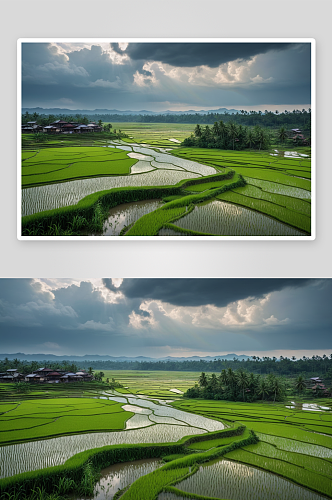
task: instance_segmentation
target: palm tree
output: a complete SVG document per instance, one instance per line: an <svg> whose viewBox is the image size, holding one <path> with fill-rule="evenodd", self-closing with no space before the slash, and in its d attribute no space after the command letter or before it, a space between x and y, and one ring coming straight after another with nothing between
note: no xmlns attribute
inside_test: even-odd
<svg viewBox="0 0 332 500"><path fill-rule="evenodd" d="M237 135L237 128L235 123L233 122L229 122L228 127L228 133L232 140L233 144L233 151L235 147L235 139Z"/></svg>
<svg viewBox="0 0 332 500"><path fill-rule="evenodd" d="M281 127L278 131L278 137L279 141L283 144L285 140L287 137L287 135L285 127Z"/></svg>
<svg viewBox="0 0 332 500"><path fill-rule="evenodd" d="M219 376L220 380L220 381L222 385L227 385L228 381L228 377L227 373L225 369L224 368L221 372L220 377Z"/></svg>
<svg viewBox="0 0 332 500"><path fill-rule="evenodd" d="M233 386L235 383L236 377L235 372L231 369L233 368L228 368L227 373L227 381L230 386Z"/></svg>
<svg viewBox="0 0 332 500"><path fill-rule="evenodd" d="M243 402L244 400L244 392L248 385L248 374L244 371L239 371L237 374L237 384L242 391L243 397Z"/></svg>
<svg viewBox="0 0 332 500"><path fill-rule="evenodd" d="M246 144L249 144L250 150L254 141L254 135L252 129L249 129L247 132L246 140Z"/></svg>
<svg viewBox="0 0 332 500"><path fill-rule="evenodd" d="M202 372L199 378L199 385L202 387L206 387L208 385L208 381L205 373L203 372Z"/></svg>
<svg viewBox="0 0 332 500"><path fill-rule="evenodd" d="M218 122L215 122L212 128L213 135L218 138L220 137L220 133L219 124Z"/></svg>
<svg viewBox="0 0 332 500"><path fill-rule="evenodd" d="M213 372L209 381L209 385L212 391L212 392L216 392L218 384L218 381L216 376Z"/></svg>
<svg viewBox="0 0 332 500"><path fill-rule="evenodd" d="M304 379L302 375L299 375L296 380L295 385L296 390L297 388L298 393L300 393L306 388L306 384Z"/></svg>
<svg viewBox="0 0 332 500"><path fill-rule="evenodd" d="M271 388L274 393L274 403L278 394L278 397L282 392L283 388L280 379L276 377L274 377L274 379L272 381Z"/></svg>
<svg viewBox="0 0 332 500"><path fill-rule="evenodd" d="M89 375L93 375L93 368L91 367L88 368L88 373Z"/></svg>
<svg viewBox="0 0 332 500"><path fill-rule="evenodd" d="M264 129L258 126L256 126L255 129L256 134L256 138L259 144L259 151L264 143L265 143L266 139L266 135Z"/></svg>
<svg viewBox="0 0 332 500"><path fill-rule="evenodd" d="M219 122L219 129L221 138L224 138L224 136L226 132L226 127L225 123L221 120Z"/></svg>
<svg viewBox="0 0 332 500"><path fill-rule="evenodd" d="M202 132L201 128L199 124L197 124L195 128L194 133L197 138L200 138L202 136Z"/></svg>
<svg viewBox="0 0 332 500"><path fill-rule="evenodd" d="M258 394L261 395L262 395L262 400L264 400L264 396L268 394L268 385L265 379L261 379L260 384L258 390Z"/></svg>

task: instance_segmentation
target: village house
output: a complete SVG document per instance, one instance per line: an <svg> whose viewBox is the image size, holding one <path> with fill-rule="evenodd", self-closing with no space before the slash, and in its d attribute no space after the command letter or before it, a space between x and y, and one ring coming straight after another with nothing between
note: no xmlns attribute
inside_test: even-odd
<svg viewBox="0 0 332 500"><path fill-rule="evenodd" d="M314 395L320 397L326 397L331 395L330 391L328 389L319 377L314 377L310 378L311 388L311 389Z"/></svg>
<svg viewBox="0 0 332 500"><path fill-rule="evenodd" d="M29 122L22 126L22 133L33 133L41 131L45 133L53 133L51 134L60 133L64 133L68 134L75 132L75 133L100 132L102 131L102 126L98 126L94 121L86 125L76 122L67 122L63 120L57 120L46 126L41 126L36 123L38 122Z"/></svg>
<svg viewBox="0 0 332 500"><path fill-rule="evenodd" d="M17 369L9 369L5 372L0 374L0 382L8 382L23 381L31 383L57 383L62 382L69 383L67 382L90 381L93 379L93 376L85 372L85 370L79 371L75 373L69 372L62 370L54 370L50 368L42 367L44 368L39 368L30 374L26 375L19 373Z"/></svg>
<svg viewBox="0 0 332 500"><path fill-rule="evenodd" d="M19 381L24 379L24 375L20 374L17 369L8 369L6 372L2 373L0 373L0 382L8 382Z"/></svg>

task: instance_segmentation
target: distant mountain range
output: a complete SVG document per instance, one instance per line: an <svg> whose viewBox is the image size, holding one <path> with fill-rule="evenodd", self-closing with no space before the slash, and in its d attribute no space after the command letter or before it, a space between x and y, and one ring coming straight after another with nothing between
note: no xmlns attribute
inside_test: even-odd
<svg viewBox="0 0 332 500"><path fill-rule="evenodd" d="M207 356L176 357L169 356L161 358L154 358L142 356L133 357L121 356L117 357L106 355L85 355L81 356L69 355L65 355L61 356L52 354L33 354L15 353L11 354L5 353L0 355L0 359L8 358L10 361L16 358L20 360L35 361L42 361L46 360L51 361L58 361L62 360L71 361L110 361L121 362L125 361L129 362L133 361L138 362L142 362L146 361L150 362L165 361L176 361L180 362L185 361L196 361L200 360L211 361L215 359L230 360L236 359L241 360L251 359L251 356L243 355L229 354L225 355Z"/></svg>
<svg viewBox="0 0 332 500"><path fill-rule="evenodd" d="M126 110L125 111L114 109L111 110L107 109L83 110L78 109L74 110L63 108L46 108L48 109L38 107L34 108L22 108L22 113L28 112L49 115L49 114L58 115L62 114L69 115L73 115L77 114L84 115L97 115L95 114L103 115L107 114L116 115L114 114L123 115L161 115L170 114L174 115L189 114L204 114L213 113L222 114L226 113L233 114L238 112L240 110L233 109L221 108L209 110L201 110L173 111L169 110L157 112L153 111L143 110L138 111Z"/></svg>

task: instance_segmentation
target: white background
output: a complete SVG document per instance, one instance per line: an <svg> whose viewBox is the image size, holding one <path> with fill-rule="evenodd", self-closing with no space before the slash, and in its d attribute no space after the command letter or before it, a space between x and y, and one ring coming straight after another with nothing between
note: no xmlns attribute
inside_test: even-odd
<svg viewBox="0 0 332 500"><path fill-rule="evenodd" d="M323 0L307 1L303 0L226 1L204 0L110 0L17 0L1 1L1 24L1 121L0 218L1 242L0 277L168 277L270 277L274 276L315 277L332 277L331 234L332 144L331 74L331 2ZM317 202L316 241L157 241L121 241L29 241L17 241L16 233L16 39L26 37L83 38L132 37L181 37L204 38L274 37L315 38L317 54Z"/></svg>

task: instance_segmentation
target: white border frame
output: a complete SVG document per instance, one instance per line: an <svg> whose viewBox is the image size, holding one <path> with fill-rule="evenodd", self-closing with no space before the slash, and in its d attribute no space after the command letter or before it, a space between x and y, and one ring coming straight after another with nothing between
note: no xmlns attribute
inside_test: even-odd
<svg viewBox="0 0 332 500"><path fill-rule="evenodd" d="M23 241L30 240L35 241L39 240L64 241L72 240L77 241L109 241L119 240L124 241L128 240L183 241L193 240L210 241L240 241L257 240L309 241L315 240L316 236L316 40L312 38L19 38L17 42L17 239ZM22 102L22 43L58 43L119 43L123 42L136 43L242 43L311 43L311 148L312 152L311 157L311 236L158 236L70 236L22 236L21 231L21 128Z"/></svg>

